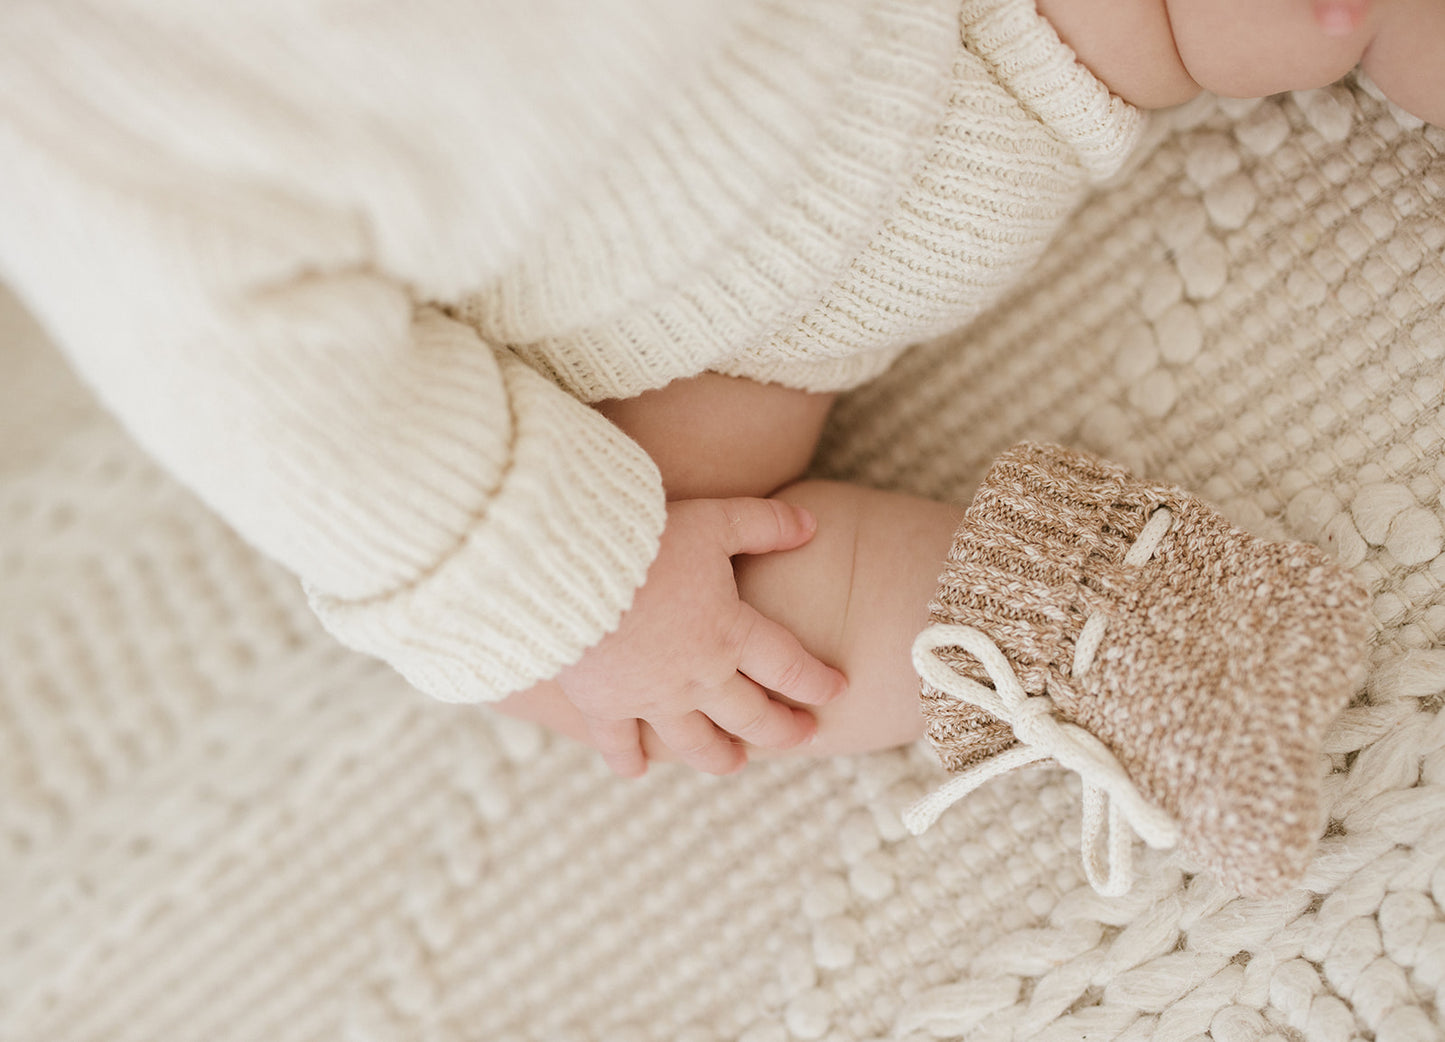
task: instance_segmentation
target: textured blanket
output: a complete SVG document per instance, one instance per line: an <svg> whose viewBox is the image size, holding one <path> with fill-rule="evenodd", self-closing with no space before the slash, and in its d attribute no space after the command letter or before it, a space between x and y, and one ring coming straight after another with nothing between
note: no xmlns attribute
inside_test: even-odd
<svg viewBox="0 0 1445 1042"><path fill-rule="evenodd" d="M1078 784L1044 768L992 782L916 840L900 826L899 811L943 776L924 747L831 762L764 763L726 780L655 767L642 782L614 781L588 751L476 708L429 703L382 666L337 648L310 618L300 592L149 463L93 404L12 300L0 309L0 1040L30 1042L222 1040L685 1042L894 1039L1423 1040L1445 1037L1445 501L1445 134L1392 110L1362 85L1254 102L1199 101L1157 120L1151 149L1081 211L1031 280L970 330L916 348L882 379L842 401L826 435L818 473L965 502L993 454L1024 436L1082 447L1205 495L1242 527L1325 546L1370 587L1376 626L1369 679L1327 740L1325 837L1303 888L1273 901L1243 901L1174 855L1144 854L1132 894L1105 900L1086 887L1078 857Z"/></svg>

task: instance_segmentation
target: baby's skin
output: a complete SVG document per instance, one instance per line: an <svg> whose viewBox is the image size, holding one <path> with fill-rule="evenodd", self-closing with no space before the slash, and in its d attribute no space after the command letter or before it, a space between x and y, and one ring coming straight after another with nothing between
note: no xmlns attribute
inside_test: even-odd
<svg viewBox="0 0 1445 1042"><path fill-rule="evenodd" d="M661 470L670 508L662 549L621 626L556 678L502 701L499 710L543 724L594 746L618 775L639 776L651 760L677 759L712 774L740 770L749 756L794 751L817 755L861 752L904 744L923 733L908 646L926 623L926 606L962 511L954 506L849 485L798 481L815 449L832 397L705 374L632 399L599 404L599 409L647 450ZM1038 0L1039 9L1089 69L1118 95L1144 109L1182 103L1202 90L1242 97L1323 86L1358 65L1393 102L1428 122L1445 126L1445 0Z"/></svg>
<svg viewBox="0 0 1445 1042"><path fill-rule="evenodd" d="M841 696L811 708L817 732L809 725L806 744L765 747L730 742L731 756L717 773L738 768L747 759L790 751L815 756L859 753L904 745L922 736L918 681L910 660L911 641L927 624L927 604L963 509L907 495L834 482L802 481L779 492L775 499L807 508L818 520L817 532L806 545L784 552L735 558L738 596L753 608L791 630L810 653L840 669L848 677L848 690ZM504 701L498 708L511 715L533 720L586 743L596 745L582 714L557 683L547 683ZM690 750L671 750L650 726L642 725L639 736L646 761L688 760Z"/></svg>
<svg viewBox="0 0 1445 1042"><path fill-rule="evenodd" d="M1278 92L1319 87L1336 81L1358 65L1394 103L1427 122L1445 126L1445 3L1440 0L1038 0L1038 8L1085 65L1117 95L1142 108L1159 108L1187 101L1203 89L1228 97L1261 97Z"/></svg>
<svg viewBox="0 0 1445 1042"><path fill-rule="evenodd" d="M621 626L568 671L498 703L500 711L545 725L595 747L618 775L637 776L654 760L680 760L707 773L730 773L754 756L794 750L816 756L861 752L902 745L922 735L917 683L909 657L910 642L927 623L927 605L962 510L952 505L835 482L797 482L812 456L832 398L709 373L625 401L604 403L599 408L654 457L670 501L664 547ZM792 663L779 672L798 686L770 684L762 672L749 674L761 687L739 726L724 681L738 652L715 634L730 630L736 603L793 634L799 643ZM763 539L796 523L784 514L774 526L770 506L804 509L816 522L816 533L783 535L789 546L777 552L737 555L706 535L760 527ZM736 582L732 604L718 599L709 579L724 568ZM695 609L703 599L724 622L720 628ZM671 553L672 535L680 533L689 541L688 553ZM654 590L671 591L655 607L645 599Z"/></svg>

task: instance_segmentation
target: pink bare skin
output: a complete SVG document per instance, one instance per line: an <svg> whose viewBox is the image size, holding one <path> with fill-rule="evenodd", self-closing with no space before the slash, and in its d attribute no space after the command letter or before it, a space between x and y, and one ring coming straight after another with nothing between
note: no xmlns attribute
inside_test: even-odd
<svg viewBox="0 0 1445 1042"><path fill-rule="evenodd" d="M1328 85L1358 65L1393 102L1427 122L1445 126L1445 5L1438 0L1038 0L1038 7L1086 67L1119 96L1145 109L1183 103L1203 89L1229 97L1253 97Z"/></svg>

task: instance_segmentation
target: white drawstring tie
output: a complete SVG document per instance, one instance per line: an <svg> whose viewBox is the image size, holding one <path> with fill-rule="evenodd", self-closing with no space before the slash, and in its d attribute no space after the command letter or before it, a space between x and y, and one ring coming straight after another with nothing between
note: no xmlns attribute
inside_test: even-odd
<svg viewBox="0 0 1445 1042"><path fill-rule="evenodd" d="M1169 815L1143 797L1113 754L1100 740L1080 726L1058 719L1048 695L1027 695L1006 657L989 637L972 626L937 624L925 629L914 642L912 656L915 669L926 683L1009 724L1021 744L967 769L909 808L902 817L907 829L916 836L931 826L946 809L993 778L1048 758L1079 774L1083 784L1081 855L1087 878L1096 891L1105 896L1122 896L1132 886L1132 839L1125 825L1154 849L1171 848L1178 842L1178 826ZM1123 560L1134 568L1149 560L1173 519L1166 508L1156 510ZM1076 644L1073 674L1078 678L1091 666L1107 625L1102 615L1088 618ZM993 683L993 688L957 673L937 652L946 647L960 648L976 658Z"/></svg>

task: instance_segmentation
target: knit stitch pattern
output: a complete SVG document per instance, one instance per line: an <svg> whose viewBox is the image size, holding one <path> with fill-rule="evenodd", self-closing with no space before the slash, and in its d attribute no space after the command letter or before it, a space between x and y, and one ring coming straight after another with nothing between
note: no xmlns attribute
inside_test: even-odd
<svg viewBox="0 0 1445 1042"><path fill-rule="evenodd" d="M729 97L718 98L717 72L682 85L665 103L664 118L619 149L614 160L547 223L523 258L458 306L458 314L585 401L632 396L704 368L817 391L849 389L884 370L910 342L958 328L994 301L1034 263L1091 184L1119 170L1140 138L1142 116L1084 70L1030 3L1013 0L822 0L808 0L782 20L772 5L761 5L724 45ZM765 103L768 93L785 93L792 109ZM866 26L857 42L839 29Z"/></svg>
<svg viewBox="0 0 1445 1042"><path fill-rule="evenodd" d="M142 445L257 547L300 577L327 629L345 645L380 657L427 694L448 701L495 701L560 672L616 626L655 555L666 512L659 474L638 446L583 403L633 395L712 369L820 390L847 389L878 373L914 342L970 321L1029 269L1092 184L1120 167L1138 141L1142 118L1083 69L1030 0L664 0L597 0L582 16L565 0L516 7L434 0L335 17L329 4L227 5L202 18L187 4L69 0L0 7L0 269L82 374Z"/></svg>
<svg viewBox="0 0 1445 1042"><path fill-rule="evenodd" d="M1369 678L1324 739L1326 835L1300 886L1272 899L1243 899L1180 854L1143 853L1129 895L1105 900L1086 886L1078 859L1078 785L1062 771L1033 769L991 782L915 840L897 815L945 776L926 747L818 763L775 761L723 780L657 767L640 784L615 781L587 751L471 707L430 702L374 661L339 648L316 624L292 578L247 547L130 444L7 301L0 364L0 1034L8 1042L401 1042L924 1042L928 1040L1437 1041L1445 1005L1445 517L1445 216L1445 133L1410 122L1357 83L1257 102L1201 100L1155 121L1152 150L1081 210L1024 283L964 332L919 347L835 410L817 471L966 504L997 454L1024 438L1085 449L1201 495L1247 532L1320 545L1370 592Z"/></svg>
<svg viewBox="0 0 1445 1042"><path fill-rule="evenodd" d="M1054 446L1025 443L1004 453L992 466L957 531L929 614L932 622L977 627L1001 649L1028 694L1048 697L1058 717L1081 726L1104 742L1148 800L1167 811L1182 829L1182 849L1237 890L1256 896L1278 893L1301 878L1320 829L1318 758L1325 729L1348 702L1358 683L1367 634L1366 593L1318 548L1298 542L1271 543L1243 532L1184 489L1140 480L1117 465ZM959 771L1011 745L996 718L925 683L921 688L930 739L948 768ZM1169 511L1168 533L1147 561L1135 564L1124 559L1156 510ZM957 671L987 686L992 681L974 657L956 649L943 657ZM1083 660L1075 658L1087 619L1102 624L1102 643Z"/></svg>

